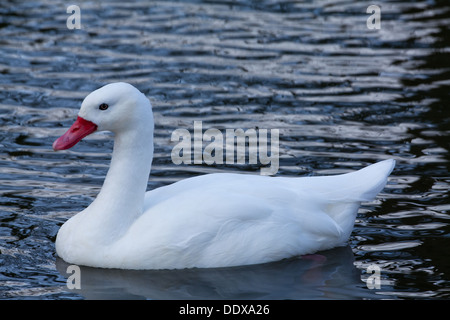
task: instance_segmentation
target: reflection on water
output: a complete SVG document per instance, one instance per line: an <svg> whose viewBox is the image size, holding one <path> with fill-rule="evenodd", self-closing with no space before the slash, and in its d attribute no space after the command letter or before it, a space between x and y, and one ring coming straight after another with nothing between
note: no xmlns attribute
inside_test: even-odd
<svg viewBox="0 0 450 320"><path fill-rule="evenodd" d="M381 30L367 30L367 4L359 1L211 1L193 0L178 2L152 1L103 2L85 1L81 4L82 26L81 30L67 30L66 2L45 0L22 2L7 0L0 3L0 297L12 299L79 299L85 297L103 297L118 288L117 295L159 299L200 297L207 294L215 297L280 298L449 298L450 262L445 250L449 245L449 140L450 126L447 108L449 100L449 40L450 10L446 1L384 1L381 7ZM91 91L111 81L129 81L150 97L155 111L155 154L149 188L154 188L195 175L213 172L259 173L261 166L252 164L194 165L174 165L170 157L174 144L170 142L171 133L178 128L192 130L194 121L202 121L203 129L278 129L280 152L278 176L305 176L349 172L381 159L394 158L398 162L387 187L374 202L362 205L348 248L351 252L329 251L324 265L312 266L311 261L291 260L268 265L224 270L188 270L173 272L151 272L101 271L83 268L86 283L81 292L70 292L65 286L67 274L61 271L54 253L55 236L62 223L88 205L98 192L108 168L112 142L109 133L94 134L72 150L55 153L51 148L52 142L73 122L81 100ZM381 266L382 288L377 292L368 289L362 280L369 265ZM139 279L149 287L139 288Z"/></svg>
<svg viewBox="0 0 450 320"><path fill-rule="evenodd" d="M81 267L80 274L80 290L72 289L87 299L155 299L186 300L229 299L233 300L244 299L345 299L382 298L383 294L378 290L368 290L361 279L360 272L353 264L353 255L350 247L343 247L324 252L317 258L291 259L273 263L251 266L228 268L175 270L141 271ZM57 258L56 266L61 275L68 277L74 273L67 273L68 264Z"/></svg>

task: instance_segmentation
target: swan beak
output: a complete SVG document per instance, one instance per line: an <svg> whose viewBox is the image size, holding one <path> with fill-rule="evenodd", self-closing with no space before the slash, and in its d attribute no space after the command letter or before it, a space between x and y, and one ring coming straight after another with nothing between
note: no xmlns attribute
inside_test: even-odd
<svg viewBox="0 0 450 320"><path fill-rule="evenodd" d="M82 139L88 135L96 131L98 126L94 123L83 118L78 116L74 124L69 128L67 132L57 139L53 144L53 148L55 151L60 150L64 150L68 149L72 147L76 144Z"/></svg>

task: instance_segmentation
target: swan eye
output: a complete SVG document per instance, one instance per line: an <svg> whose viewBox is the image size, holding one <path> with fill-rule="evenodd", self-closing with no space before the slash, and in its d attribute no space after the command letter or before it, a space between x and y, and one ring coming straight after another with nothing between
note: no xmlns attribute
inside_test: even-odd
<svg viewBox="0 0 450 320"><path fill-rule="evenodd" d="M108 107L108 104L103 103L99 105L99 109L103 111L104 110L108 109L109 105Z"/></svg>

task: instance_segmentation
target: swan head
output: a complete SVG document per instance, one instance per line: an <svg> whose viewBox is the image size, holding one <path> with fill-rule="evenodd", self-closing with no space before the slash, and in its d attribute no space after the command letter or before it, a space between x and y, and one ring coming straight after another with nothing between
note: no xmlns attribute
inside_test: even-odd
<svg viewBox="0 0 450 320"><path fill-rule="evenodd" d="M71 148L86 136L96 131L110 131L117 134L124 131L136 129L139 125L153 126L152 110L150 102L145 95L133 86L127 83L121 82L106 85L90 93L83 101L80 108L77 119L67 132L53 143L53 150L63 150Z"/></svg>

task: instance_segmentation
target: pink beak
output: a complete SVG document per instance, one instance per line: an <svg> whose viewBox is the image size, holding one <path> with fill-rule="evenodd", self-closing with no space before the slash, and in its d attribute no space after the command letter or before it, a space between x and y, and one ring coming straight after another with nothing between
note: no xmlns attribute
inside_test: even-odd
<svg viewBox="0 0 450 320"><path fill-rule="evenodd" d="M88 135L96 131L98 126L94 123L83 118L78 116L74 124L69 128L67 132L57 139L53 144L53 148L56 152L56 150L64 150L68 149L72 147L76 144L82 139Z"/></svg>

